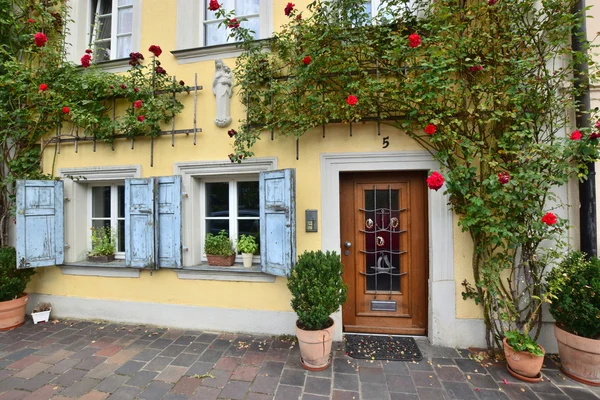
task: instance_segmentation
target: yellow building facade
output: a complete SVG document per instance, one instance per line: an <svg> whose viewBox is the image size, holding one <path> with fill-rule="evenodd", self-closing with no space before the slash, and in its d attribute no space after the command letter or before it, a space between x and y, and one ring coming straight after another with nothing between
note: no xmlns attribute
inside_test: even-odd
<svg viewBox="0 0 600 400"><path fill-rule="evenodd" d="M117 72L127 69L127 61L119 60L119 51L144 51L154 44L164 49L160 58L163 68L188 84L202 86L194 100L194 93L179 96L186 108L175 120L177 128L190 129L196 123L198 134L176 134L173 145L170 134L157 139L135 138L133 149L130 140L117 140L113 147L89 142L60 144L60 155L54 145L47 146L43 160L43 171L64 178L65 263L58 267L39 268L27 290L33 297L32 304L43 300L53 303L53 316L152 324L188 329L275 334L294 334L295 322L285 278L263 272L256 257L254 267L207 267L202 248L205 235L224 225L239 234L259 218L250 205L245 215L240 204L253 204L242 190L246 182L253 197L256 193L260 172L295 168L296 254L309 250L337 251L347 268L345 278L353 280L354 294L348 304L336 314L336 339L341 339L342 330L425 335L436 346L485 346L484 327L477 306L461 299L462 280L472 280L470 239L457 225L458 217L448 210L448 197L441 191L428 190L423 181L430 171L440 169L436 161L414 141L400 131L384 126L379 134L375 123L354 124L351 136L348 124L327 125L325 138L320 129L305 134L297 144L293 138L264 135L254 147L255 157L238 164L228 159L233 141L226 131L236 127L246 113L235 91L231 100L232 125L221 127L216 126L217 102L212 89L217 59L234 69L237 50L230 45L211 46L209 20L203 0L115 0L111 2L74 0L70 58L76 62L86 47L91 16L109 2L115 15L126 8L128 46L114 48L104 68ZM89 229L98 221L109 220L118 225L124 220L120 211L121 188L126 179L181 175L182 267L153 270L95 265L84 260L90 246ZM360 294L361 276L369 273L368 268L384 268L388 259L379 257L361 258L379 246L379 236L373 244L359 235L378 221L376 212L371 218L361 212L376 207L372 202L383 201L390 214L380 222L404 227L410 238L406 241L398 236L382 237L384 247L403 254L410 245L410 258L398 253L402 275L383 285L368 283L367 293ZM283 11L288 1L259 0L255 1L261 36L267 37L287 20ZM575 183L559 193L571 204L577 204L577 189ZM211 214L212 201L227 203L229 215ZM588 35L591 39L599 27L600 14L588 22ZM576 224L578 213L572 206L567 215ZM296 7L303 8L309 2L297 0ZM226 202L217 194L228 193ZM552 348L554 340L542 342ZM406 216L397 210L407 208Z"/></svg>

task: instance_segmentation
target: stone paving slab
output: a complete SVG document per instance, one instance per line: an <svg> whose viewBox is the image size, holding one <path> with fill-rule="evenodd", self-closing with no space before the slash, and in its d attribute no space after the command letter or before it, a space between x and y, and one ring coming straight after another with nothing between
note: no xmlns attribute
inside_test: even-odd
<svg viewBox="0 0 600 400"><path fill-rule="evenodd" d="M7 332L0 332L0 400L16 399L39 400L92 400L115 399L177 400L184 399L217 400L221 399L238 400L407 400L449 399L468 400L543 400L556 399L589 400L600 399L600 388L590 387L571 380L560 372L556 358L546 358L543 371L544 380L536 384L528 384L511 377L502 363L480 363L471 358L469 350L433 347L424 340L417 340L425 359L420 362L397 362L353 359L347 356L342 343L334 344L333 366L324 371L314 372L304 370L299 361L299 349L287 339L240 334L188 331L141 325L126 325L108 322L66 321L35 325L28 321L24 326Z"/></svg>

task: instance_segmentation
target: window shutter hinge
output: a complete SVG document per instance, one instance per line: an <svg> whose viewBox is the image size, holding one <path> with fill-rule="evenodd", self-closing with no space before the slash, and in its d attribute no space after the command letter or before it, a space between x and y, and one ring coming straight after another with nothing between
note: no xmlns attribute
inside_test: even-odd
<svg viewBox="0 0 600 400"><path fill-rule="evenodd" d="M67 243L65 243L64 246L65 249L69 249L70 247L71 246Z"/></svg>
<svg viewBox="0 0 600 400"><path fill-rule="evenodd" d="M184 246L182 247L184 251L189 251L189 248L186 246Z"/></svg>
<svg viewBox="0 0 600 400"><path fill-rule="evenodd" d="M187 192L182 192L182 197L187 198L189 197Z"/></svg>
<svg viewBox="0 0 600 400"><path fill-rule="evenodd" d="M65 196L64 201L68 202L72 200L71 199L70 197L66 197Z"/></svg>

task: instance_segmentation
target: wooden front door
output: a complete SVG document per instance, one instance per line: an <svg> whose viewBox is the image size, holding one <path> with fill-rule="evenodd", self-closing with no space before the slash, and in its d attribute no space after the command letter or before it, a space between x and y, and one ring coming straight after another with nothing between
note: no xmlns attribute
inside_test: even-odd
<svg viewBox="0 0 600 400"><path fill-rule="evenodd" d="M344 330L348 332L361 332L394 334L425 335L427 326L427 307L428 249L426 171L400 171L394 172L343 173L340 176L340 201L342 261L344 265L344 280L348 285L348 298L342 309Z"/></svg>

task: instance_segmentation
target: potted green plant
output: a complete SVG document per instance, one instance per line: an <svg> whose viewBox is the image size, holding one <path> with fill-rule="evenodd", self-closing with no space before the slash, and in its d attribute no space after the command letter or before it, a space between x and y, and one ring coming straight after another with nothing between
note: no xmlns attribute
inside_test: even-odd
<svg viewBox="0 0 600 400"><path fill-rule="evenodd" d="M595 386L600 386L600 260L595 257L588 259L582 252L571 252L557 267L550 271L547 277L548 288L554 295L550 308L550 312L555 320L555 331L561 363L561 369L564 374L580 382Z"/></svg>
<svg viewBox="0 0 600 400"><path fill-rule="evenodd" d="M330 315L337 311L346 300L347 287L342 280L343 266L339 255L334 252L311 251L301 254L296 265L292 267L287 284L292 296L291 305L298 317L296 324L296 334L299 344L302 364L305 369L317 371L327 368L331 360L331 347L334 329L334 322Z"/></svg>
<svg viewBox="0 0 600 400"><path fill-rule="evenodd" d="M45 302L41 302L36 305L31 314L34 325L35 324L48 322L50 314L52 308L51 303Z"/></svg>
<svg viewBox="0 0 600 400"><path fill-rule="evenodd" d="M542 367L545 353L545 349L540 345L530 336L528 332L522 332L518 330L510 330L505 332L503 341L505 354L508 366L508 371L514 376L524 381L531 382L536 382L542 379L540 372Z"/></svg>
<svg viewBox="0 0 600 400"><path fill-rule="evenodd" d="M94 262L110 262L115 260L116 244L116 235L112 232L110 227L103 227L99 228L91 228L92 233L91 236L92 248L88 255L88 260Z"/></svg>
<svg viewBox="0 0 600 400"><path fill-rule="evenodd" d="M254 236L242 234L238 240L237 245L237 249L242 255L243 263L244 267L252 267L252 258L254 254L258 251L258 245Z"/></svg>
<svg viewBox="0 0 600 400"><path fill-rule="evenodd" d="M35 272L35 269L17 269L16 250L12 247L0 248L0 331L14 328L23 324L25 320L25 310L28 299L28 295L24 291L27 284Z"/></svg>
<svg viewBox="0 0 600 400"><path fill-rule="evenodd" d="M208 260L208 264L211 266L232 266L235 261L235 252L233 244L228 234L225 230L222 230L217 234L208 233L205 238L204 251Z"/></svg>

